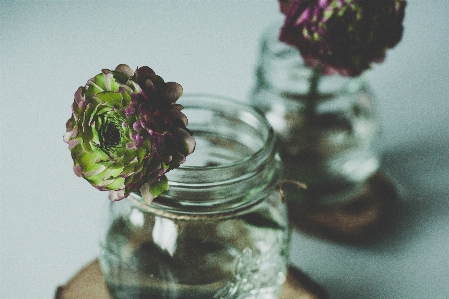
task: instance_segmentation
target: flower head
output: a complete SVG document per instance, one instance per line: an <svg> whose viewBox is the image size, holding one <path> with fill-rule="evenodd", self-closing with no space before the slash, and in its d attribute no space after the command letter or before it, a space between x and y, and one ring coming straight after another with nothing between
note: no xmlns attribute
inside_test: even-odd
<svg viewBox="0 0 449 299"><path fill-rule="evenodd" d="M280 9L286 16L285 22L280 35L280 40L297 48L300 52L306 64L312 67L319 67L324 74L338 73L345 76L357 76L370 67L373 62L382 62L385 57L386 50L393 47L401 40L403 31L403 22L406 1L402 0L280 0Z"/></svg>
<svg viewBox="0 0 449 299"><path fill-rule="evenodd" d="M183 107L175 103L182 94L182 86L174 82L166 82L147 66L139 68L134 72L129 66L121 64L113 71L105 69L87 82L84 87L79 87L75 93L71 118L67 121L64 141L68 143L74 163L74 170L77 175L83 177L99 190L109 190L111 200L119 200L127 196L132 192L140 191L148 205L152 199L168 189L168 183L164 173L179 166L185 161L185 157L194 151L195 141L187 127L187 118L181 111Z"/></svg>

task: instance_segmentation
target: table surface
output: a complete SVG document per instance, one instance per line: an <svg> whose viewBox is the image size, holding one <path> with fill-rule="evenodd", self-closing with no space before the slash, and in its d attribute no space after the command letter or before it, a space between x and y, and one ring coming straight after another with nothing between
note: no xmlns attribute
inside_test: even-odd
<svg viewBox="0 0 449 299"><path fill-rule="evenodd" d="M101 271L99 261L96 259L81 268L65 285L58 287L55 293L55 299L83 299L87 298L104 299L111 299ZM294 267L289 267L287 273L285 282L280 292L279 299L328 299L329 297L328 292L299 269Z"/></svg>
<svg viewBox="0 0 449 299"><path fill-rule="evenodd" d="M113 68L120 63L126 63L133 67L148 65L168 81L180 82L188 93L200 92L218 94L246 101L255 79L254 72L257 56L259 37L264 28L281 19L276 0L223 1L219 0L193 1L61 1L0 1L1 49L1 145L0 298L52 298L57 287L69 280L78 269L96 257L100 253L99 240L105 230L108 204L107 195L94 189L73 174L70 156L62 137L75 90L103 68ZM396 215L389 228L368 245L352 245L326 240L295 230L292 236L291 261L327 290L332 298L358 299L449 298L449 194L448 190L449 174L449 60L446 52L449 47L449 0L409 0L404 23L405 29L403 41L387 54L386 61L365 73L377 97L382 126L379 148L382 152L382 170L398 188L400 197Z"/></svg>

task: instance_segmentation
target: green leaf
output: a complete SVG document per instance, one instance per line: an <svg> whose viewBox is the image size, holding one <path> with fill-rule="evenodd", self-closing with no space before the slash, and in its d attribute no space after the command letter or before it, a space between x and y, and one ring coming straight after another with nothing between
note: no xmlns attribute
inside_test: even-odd
<svg viewBox="0 0 449 299"><path fill-rule="evenodd" d="M95 82L90 82L90 83L88 87L85 92L85 96L87 97L91 97L96 94L104 91L104 89L100 86L94 83Z"/></svg>
<svg viewBox="0 0 449 299"><path fill-rule="evenodd" d="M92 140L94 136L92 131L92 127L90 126L83 126L82 131L82 133L80 137L83 139L83 143L89 142L92 141ZM90 145L88 147L84 147L87 149L85 150L91 150Z"/></svg>
<svg viewBox="0 0 449 299"><path fill-rule="evenodd" d="M100 102L108 105L115 108L121 108L123 107L122 103L123 97L121 93L111 92L104 92L102 93L97 94L92 98L94 98Z"/></svg>
<svg viewBox="0 0 449 299"><path fill-rule="evenodd" d="M124 187L124 178L120 177L117 177L114 181L105 187L111 190L118 190Z"/></svg>
<svg viewBox="0 0 449 299"><path fill-rule="evenodd" d="M78 156L77 154L76 160L82 168L83 174L91 172L93 172L100 167L100 165L96 163L96 162L100 156L98 152L92 151L93 152L82 151Z"/></svg>
<svg viewBox="0 0 449 299"><path fill-rule="evenodd" d="M123 96L122 105L123 107L128 108L129 104L130 106L131 101L131 97L130 93L125 90L126 91L122 92L122 98Z"/></svg>
<svg viewBox="0 0 449 299"><path fill-rule="evenodd" d="M112 73L114 76L115 80L122 84L126 84L129 79L129 76L123 73L115 71L112 71Z"/></svg>
<svg viewBox="0 0 449 299"><path fill-rule="evenodd" d="M169 186L167 177L164 175L159 179L161 180L157 182L150 185L150 191L153 196L156 197L160 195L164 192L168 190Z"/></svg>
<svg viewBox="0 0 449 299"><path fill-rule="evenodd" d="M83 114L82 117L79 118L83 120L82 127L83 132L86 129L84 128L89 128L93 119L95 115L95 111L97 107L91 104L88 104L85 109Z"/></svg>
<svg viewBox="0 0 449 299"><path fill-rule="evenodd" d="M96 127L91 127L91 131L92 135L91 141L96 144L100 144L99 136L97 131Z"/></svg>
<svg viewBox="0 0 449 299"><path fill-rule="evenodd" d="M160 195L167 190L168 190L169 186L168 184L168 180L165 175L160 178L160 181L150 184L147 183L143 185L140 189L140 190L142 197L146 204L150 205L153 199Z"/></svg>
<svg viewBox="0 0 449 299"><path fill-rule="evenodd" d="M101 104L97 106L95 113L97 115L101 115L109 113L112 111L113 111L111 107L104 104Z"/></svg>
<svg viewBox="0 0 449 299"><path fill-rule="evenodd" d="M103 171L90 177L90 180L97 182L100 182L105 180L114 179L114 178L119 176L122 173L123 167L114 167L103 165L102 164ZM105 166L107 168L103 169Z"/></svg>

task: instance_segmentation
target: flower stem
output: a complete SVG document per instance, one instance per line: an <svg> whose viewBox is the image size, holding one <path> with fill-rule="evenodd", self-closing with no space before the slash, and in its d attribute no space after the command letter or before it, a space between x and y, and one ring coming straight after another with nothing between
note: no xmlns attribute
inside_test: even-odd
<svg viewBox="0 0 449 299"><path fill-rule="evenodd" d="M319 69L320 68L314 68L312 71L311 77L309 79L309 90L307 95L305 111L306 124L308 125L312 125L313 119L315 118L316 112L317 103L319 94L318 89L319 91L319 85L321 77L321 73Z"/></svg>

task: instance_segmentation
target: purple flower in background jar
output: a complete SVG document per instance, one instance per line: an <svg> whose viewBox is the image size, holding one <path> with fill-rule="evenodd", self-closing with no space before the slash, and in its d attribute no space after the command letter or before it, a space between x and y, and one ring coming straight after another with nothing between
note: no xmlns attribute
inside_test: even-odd
<svg viewBox="0 0 449 299"><path fill-rule="evenodd" d="M407 1L400 0L279 0L281 12L286 15L285 22L280 34L280 40L297 48L308 66L320 69L323 74L327 75L337 73L344 76L357 77L364 71L370 68L372 63L379 63L384 60L387 49L395 47L402 38L404 13Z"/></svg>

